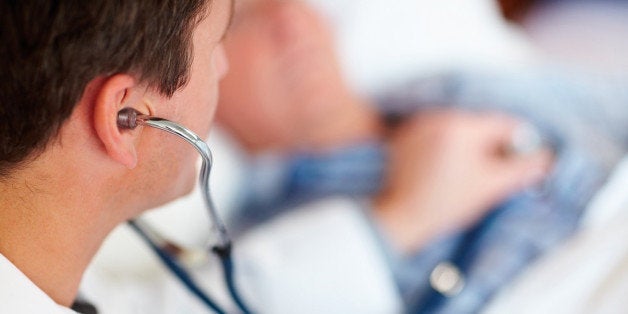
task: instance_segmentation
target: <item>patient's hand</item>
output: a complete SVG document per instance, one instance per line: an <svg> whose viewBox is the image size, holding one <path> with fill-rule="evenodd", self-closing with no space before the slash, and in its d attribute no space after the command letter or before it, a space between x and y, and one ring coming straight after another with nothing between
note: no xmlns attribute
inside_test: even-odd
<svg viewBox="0 0 628 314"><path fill-rule="evenodd" d="M514 120L503 115L472 113L457 111L437 111L428 113L422 113L399 128L391 140L391 161L386 189L375 201L375 214L384 231L398 249L406 252L418 249L435 237L458 228L466 227L479 219L494 205L512 193L540 180L549 169L552 159L550 151L541 151L519 156L505 153L505 149L510 143L512 134L519 124Z"/></svg>

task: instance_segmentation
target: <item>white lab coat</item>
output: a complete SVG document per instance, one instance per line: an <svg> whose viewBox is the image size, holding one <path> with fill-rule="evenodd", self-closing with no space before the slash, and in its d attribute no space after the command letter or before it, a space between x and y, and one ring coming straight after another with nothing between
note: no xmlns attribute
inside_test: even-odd
<svg viewBox="0 0 628 314"><path fill-rule="evenodd" d="M56 303L17 268L7 259L0 253L0 313L40 314L42 313L57 314L74 314L77 313Z"/></svg>
<svg viewBox="0 0 628 314"><path fill-rule="evenodd" d="M390 271L380 246L361 211L357 202L350 199L337 198L319 202L261 228L248 235L240 245L237 256L240 263L241 286L245 288L250 300L263 313L401 313L401 301Z"/></svg>
<svg viewBox="0 0 628 314"><path fill-rule="evenodd" d="M234 244L237 282L246 301L259 313L398 313L402 311L402 304L384 254L360 206L361 202L348 198L334 198L315 203L288 214L255 230ZM110 238L103 249L109 253L99 255L86 274L81 291L87 300L94 302L101 313L155 313L207 313L206 309L180 285L126 226L121 226ZM229 298L225 297L224 283L218 261L213 261L203 268L195 271L197 281L229 308Z"/></svg>

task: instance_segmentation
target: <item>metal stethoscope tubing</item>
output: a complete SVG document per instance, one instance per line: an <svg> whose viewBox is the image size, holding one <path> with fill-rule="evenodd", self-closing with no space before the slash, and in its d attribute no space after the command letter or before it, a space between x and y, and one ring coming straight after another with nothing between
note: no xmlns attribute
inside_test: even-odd
<svg viewBox="0 0 628 314"><path fill-rule="evenodd" d="M205 141L193 132L179 124L162 118L145 115L132 108L125 108L118 112L118 126L123 129L134 129L138 126L143 125L162 130L182 138L193 146L202 157L202 163L199 178L203 199L210 217L210 229L215 235L217 244L211 245L211 251L217 255L222 263L226 286L234 302L243 313L251 313L237 292L233 276L233 264L231 256L232 244L225 226L217 212L211 196L209 185L209 178L213 161L212 153ZM138 220L129 222L132 228L138 232L160 259L187 288L207 306L217 313L227 313L196 284L192 277L181 264L177 253L186 251L162 237L146 223Z"/></svg>

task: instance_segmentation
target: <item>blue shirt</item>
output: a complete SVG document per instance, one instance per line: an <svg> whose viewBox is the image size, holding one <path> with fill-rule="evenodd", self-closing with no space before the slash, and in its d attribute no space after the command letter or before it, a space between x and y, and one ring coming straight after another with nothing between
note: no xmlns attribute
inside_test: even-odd
<svg viewBox="0 0 628 314"><path fill-rule="evenodd" d="M509 73L455 72L415 80L390 90L379 98L378 104L387 121L403 120L406 116L434 108L453 107L471 110L499 110L521 117L535 125L543 134L556 153L556 163L552 174L543 184L511 197L473 227L434 242L411 256L400 256L385 246L386 240L382 238L383 250L389 252L392 269L400 292L410 312L423 313L473 313L478 311L500 287L512 280L525 266L572 234L586 205L625 153L628 142L628 93L626 81L620 78L598 80L588 77L575 76L560 70L550 70ZM249 193L245 204L234 221L239 222L239 230L244 230L300 203L337 194L364 196L376 194L381 187L387 160L386 145L379 142L365 142L323 153L302 152L283 158L277 163L282 170L275 179L273 192ZM444 264L446 270L454 272L459 284L455 289L446 292L436 287L434 281L435 271L441 271ZM251 186L269 186L256 180L254 170L250 182ZM253 167L260 173L264 167Z"/></svg>

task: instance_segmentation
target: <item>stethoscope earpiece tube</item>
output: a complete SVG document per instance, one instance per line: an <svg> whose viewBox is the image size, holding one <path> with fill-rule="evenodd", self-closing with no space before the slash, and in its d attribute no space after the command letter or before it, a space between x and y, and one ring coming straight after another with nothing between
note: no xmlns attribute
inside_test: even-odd
<svg viewBox="0 0 628 314"><path fill-rule="evenodd" d="M209 185L209 177L213 161L212 153L207 143L192 131L174 122L164 119L143 114L132 108L124 108L118 112L117 123L119 128L132 130L141 125L145 125L171 133L185 140L193 146L202 157L202 162L199 180L202 196L211 219L210 229L215 233L218 242L210 247L212 252L218 256L221 261L226 285L233 300L243 313L251 313L240 297L235 286L233 263L231 255L232 244L225 227L216 210L212 200ZM153 230L149 230L147 224L130 221L130 225L148 244L163 262L181 281L187 288L205 304L214 311L218 313L226 313L208 295L203 292L181 265L176 261L176 257L170 254L158 245L156 239L150 236L157 233Z"/></svg>
<svg viewBox="0 0 628 314"><path fill-rule="evenodd" d="M234 272L233 259L232 261L231 251L232 247L230 246L225 248L221 248L215 247L213 250L215 254L219 256L221 262L223 267L223 273L225 282L228 289L229 293L233 300L243 313L252 313L248 308L239 295L235 286Z"/></svg>
<svg viewBox="0 0 628 314"><path fill-rule="evenodd" d="M122 129L127 129L134 130L138 125L138 115L141 115L141 113L134 109L129 107L126 107L119 111L117 117L117 126Z"/></svg>
<svg viewBox="0 0 628 314"><path fill-rule="evenodd" d="M140 236L149 246L162 262L185 286L189 291L199 299L208 307L218 314L224 314L228 313L219 306L205 293L200 289L198 285L187 271L178 263L174 257L160 247L150 238L145 226L139 227L141 226L131 219L128 223Z"/></svg>

